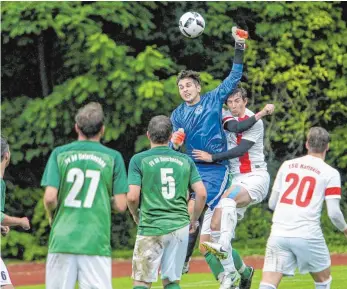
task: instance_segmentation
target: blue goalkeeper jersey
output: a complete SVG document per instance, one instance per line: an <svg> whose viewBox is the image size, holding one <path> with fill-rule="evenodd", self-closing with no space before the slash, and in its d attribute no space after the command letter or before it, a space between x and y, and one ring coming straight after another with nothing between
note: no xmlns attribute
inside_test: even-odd
<svg viewBox="0 0 347 289"><path fill-rule="evenodd" d="M183 128L186 135L185 144L187 154L195 161L192 155L192 150L195 149L206 151L211 154L223 152L227 150L227 144L225 135L222 124L222 107L225 101L235 89L242 76L243 65L234 63L231 71L227 78L215 89L203 95L198 103L192 106L188 106L185 102L180 105L172 112L171 119L173 126L175 132L180 128Z"/></svg>

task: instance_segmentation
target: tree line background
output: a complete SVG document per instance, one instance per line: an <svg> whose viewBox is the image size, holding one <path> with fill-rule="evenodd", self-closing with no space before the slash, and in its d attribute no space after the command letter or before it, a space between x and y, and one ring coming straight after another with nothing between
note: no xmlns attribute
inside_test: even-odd
<svg viewBox="0 0 347 289"><path fill-rule="evenodd" d="M282 161L305 153L305 134L311 126L321 125L331 133L332 139L327 161L339 170L342 177L344 212L347 216L346 194L347 184L347 8L345 3L335 2L92 2L60 2L1 2L2 45L1 64L1 124L2 134L9 139L13 159L5 174L7 192L5 209L8 214L18 216L27 215L31 220L32 228L29 232L11 231L9 236L1 239L2 256L30 260L45 258L49 229L42 202L43 189L39 187L42 174L50 153L54 147L73 141L76 137L74 130L74 116L78 108L89 101L99 101L104 107L107 127L102 143L121 152L127 164L133 154L147 148L149 144L145 136L147 124L152 115L169 114L181 101L175 82L179 70L187 68L200 71L203 83L203 92L215 88L230 71L234 47L230 28L235 25L249 31L242 84L248 91L250 96L249 109L257 111L270 101L276 105L275 115L266 118L265 150L272 181ZM263 248L270 229L271 216L265 203L251 209L237 230L237 241L247 247L258 246ZM112 246L117 249L132 249L137 229L128 214L114 214L112 229ZM198 11L206 20L205 34L196 39L189 39L180 34L178 24L179 16L188 11ZM328 244L346 251L344 235L338 233L324 214L323 224Z"/></svg>

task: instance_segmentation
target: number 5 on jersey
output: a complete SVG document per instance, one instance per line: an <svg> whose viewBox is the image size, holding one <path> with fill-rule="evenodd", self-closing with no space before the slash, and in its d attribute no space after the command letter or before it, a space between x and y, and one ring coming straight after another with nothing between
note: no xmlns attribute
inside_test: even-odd
<svg viewBox="0 0 347 289"><path fill-rule="evenodd" d="M64 205L67 207L81 208L82 204L82 200L76 200L77 195L79 194L85 182L85 178L89 178L91 179L83 205L84 208L92 208L93 203L98 186L100 178L100 171L92 170L86 170L85 176L81 169L77 168L73 168L68 171L66 181L73 184L65 200Z"/></svg>
<svg viewBox="0 0 347 289"><path fill-rule="evenodd" d="M169 176L169 174L173 175L173 168L162 168L160 169L161 173L161 182L163 186L162 187L162 194L165 199L171 199L175 197L176 190L175 185L175 180L173 176Z"/></svg>

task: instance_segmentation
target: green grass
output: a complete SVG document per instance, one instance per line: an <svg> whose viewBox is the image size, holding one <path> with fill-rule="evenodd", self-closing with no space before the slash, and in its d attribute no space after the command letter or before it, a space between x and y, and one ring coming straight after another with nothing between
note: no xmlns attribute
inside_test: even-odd
<svg viewBox="0 0 347 289"><path fill-rule="evenodd" d="M188 274L183 276L181 283L181 289L218 289L219 287L217 283L214 279L211 274ZM281 284L278 289L310 289L314 288L313 281L309 275L300 275L298 274L294 277L290 277L284 278ZM332 273L333 279L332 288L337 289L345 289L347 281L347 266L336 266L332 268ZM132 282L129 276L125 278L121 278L113 279L113 284L114 288L132 289ZM257 270L253 279L252 289L258 289L259 284L261 276L261 270ZM18 289L43 289L46 287L43 285L36 285L38 286L33 286L15 287ZM153 284L152 289L157 289L162 288L160 282L158 282Z"/></svg>

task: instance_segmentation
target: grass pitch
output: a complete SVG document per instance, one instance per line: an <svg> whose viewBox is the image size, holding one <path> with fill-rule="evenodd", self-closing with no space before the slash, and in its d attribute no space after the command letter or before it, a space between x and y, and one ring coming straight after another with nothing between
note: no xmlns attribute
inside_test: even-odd
<svg viewBox="0 0 347 289"><path fill-rule="evenodd" d="M218 283L213 278L212 274L188 274L183 276L181 283L181 289L218 289L219 287ZM293 277L287 277L282 280L281 284L278 289L310 289L314 288L313 280L309 275L302 275L298 274ZM336 266L332 268L332 274L333 280L331 288L338 289L346 289L347 279L347 266ZM129 277L113 279L113 289L132 289L132 281ZM261 275L261 270L256 270L255 274L253 278L252 289L258 289L260 281ZM46 287L43 285L38 285L36 286L27 286L15 287L18 289L43 289ZM152 289L156 289L163 288L160 282L152 284Z"/></svg>

